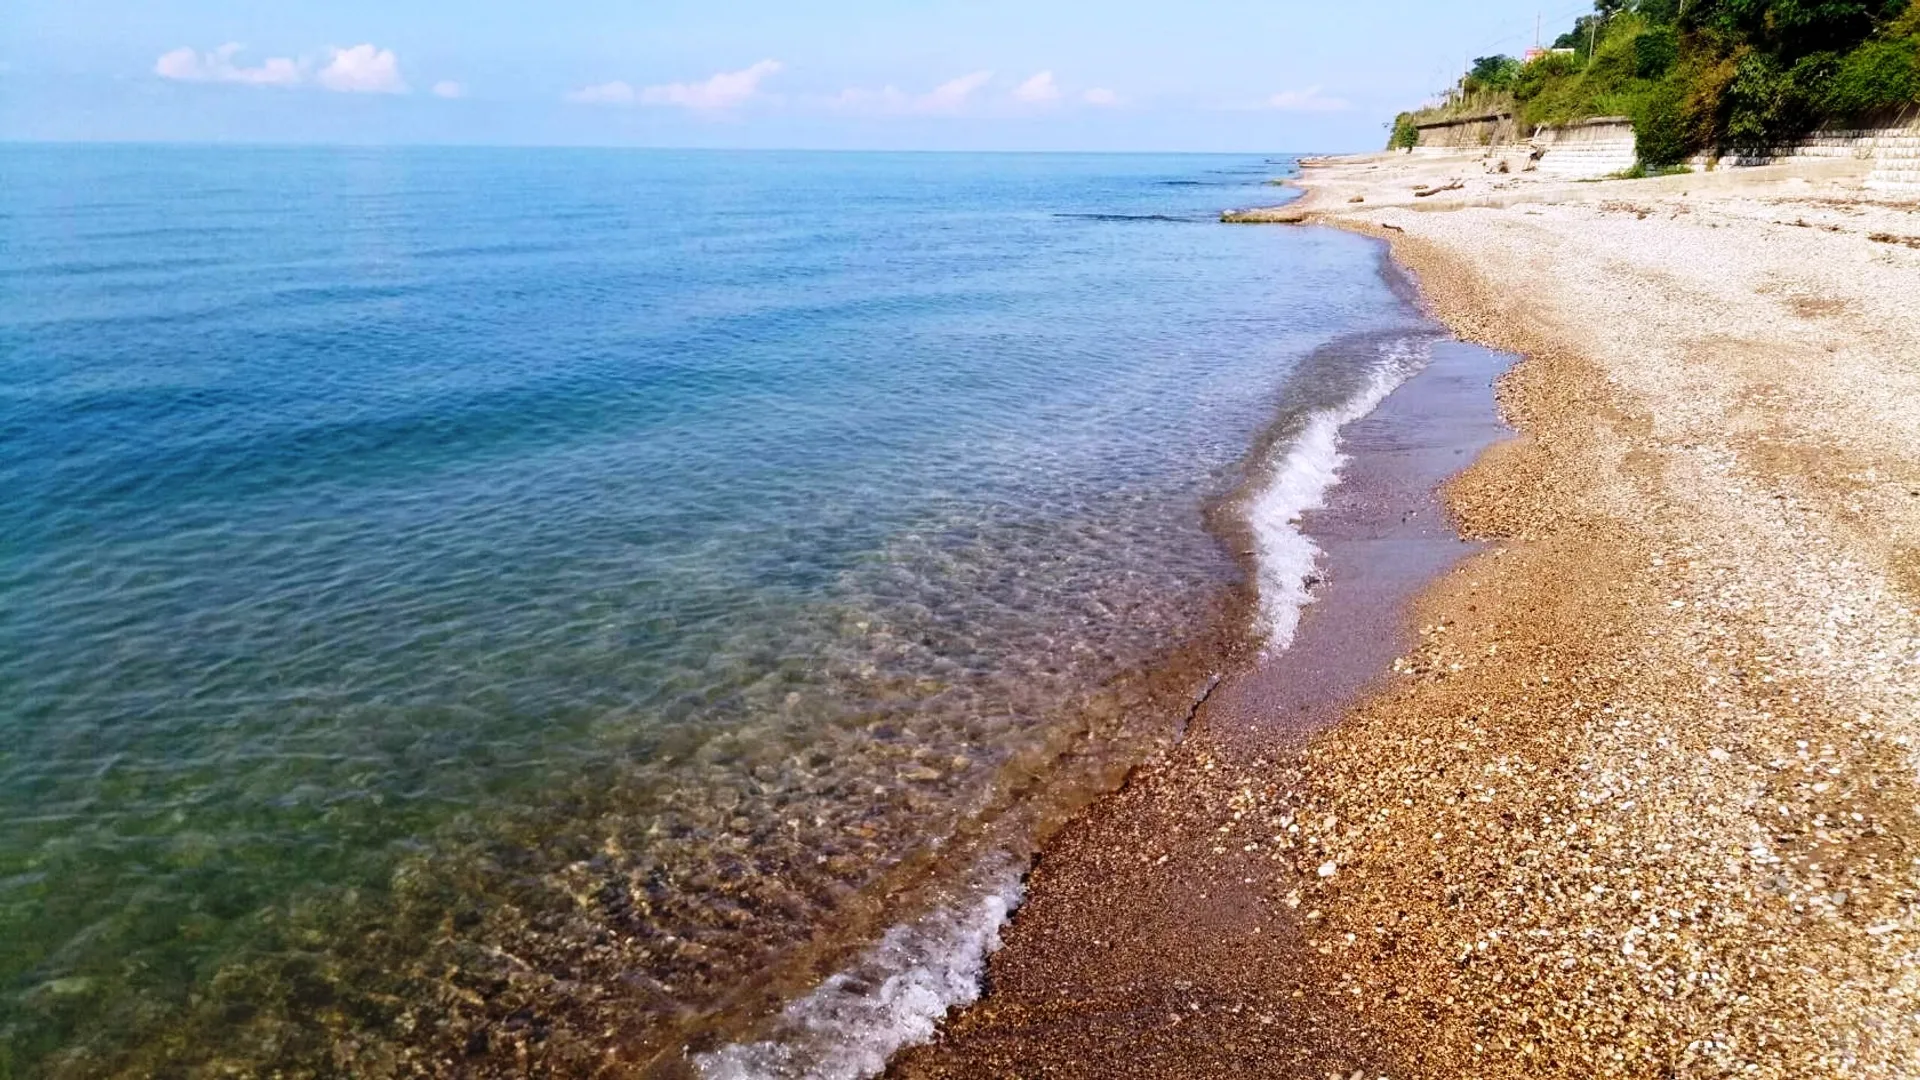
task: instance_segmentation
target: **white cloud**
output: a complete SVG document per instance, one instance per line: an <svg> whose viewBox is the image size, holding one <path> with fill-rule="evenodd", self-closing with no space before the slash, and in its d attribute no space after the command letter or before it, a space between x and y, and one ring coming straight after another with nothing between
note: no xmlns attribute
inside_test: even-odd
<svg viewBox="0 0 1920 1080"><path fill-rule="evenodd" d="M638 94L634 87L624 81L613 81L585 87L565 95L568 101L585 104L630 104L637 99Z"/></svg>
<svg viewBox="0 0 1920 1080"><path fill-rule="evenodd" d="M157 60L153 70L160 77L177 81L235 83L260 86L292 86L300 84L305 78L301 63L289 58L271 58L254 67L242 67L233 61L244 47L237 43L228 43L204 54L186 46L164 54Z"/></svg>
<svg viewBox="0 0 1920 1080"><path fill-rule="evenodd" d="M992 78L993 72L981 71L950 80L923 94L915 95L906 93L891 84L876 91L856 87L848 88L826 102L830 107L851 111L897 115L950 115L960 112Z"/></svg>
<svg viewBox="0 0 1920 1080"><path fill-rule="evenodd" d="M784 65L774 60L763 60L743 70L719 73L700 83L677 83L648 87L641 92L640 99L645 104L675 106L695 110L726 110L742 105L759 95L760 82L782 71Z"/></svg>
<svg viewBox="0 0 1920 1080"><path fill-rule="evenodd" d="M462 83L450 80L444 80L434 84L431 91L434 96L445 99L458 99L466 96L466 88Z"/></svg>
<svg viewBox="0 0 1920 1080"><path fill-rule="evenodd" d="M902 113L912 111L913 99L893 85L888 85L877 91L854 87L847 88L826 102L830 108L862 112Z"/></svg>
<svg viewBox="0 0 1920 1080"><path fill-rule="evenodd" d="M806 103L835 110L878 115L1010 115L1009 106L1044 106L1067 100L1068 94L1061 88L1051 70L1038 73L1013 87L1006 96L985 97L982 92L994 81L993 71L978 71L949 80L922 94L909 94L890 84L878 89L850 87L831 97L803 99ZM1096 89L1079 96L1078 100L1097 106L1119 105L1121 99L1110 90Z"/></svg>
<svg viewBox="0 0 1920 1080"><path fill-rule="evenodd" d="M257 86L292 87L315 83L326 89L340 92L405 93L409 89L400 74L396 54L368 44L329 51L327 62L313 73L305 61L282 57L266 59L256 66L244 66L235 60L245 47L230 42L204 54L186 46L160 56L152 69L157 76L174 81L229 83Z"/></svg>
<svg viewBox="0 0 1920 1080"><path fill-rule="evenodd" d="M1020 84L1013 91L1014 98L1025 103L1036 104L1045 104L1057 101L1062 95L1051 71L1041 71Z"/></svg>
<svg viewBox="0 0 1920 1080"><path fill-rule="evenodd" d="M959 77L942 84L914 102L915 111L934 113L947 113L956 112L963 108L977 91L984 87L993 77L992 71L980 71Z"/></svg>
<svg viewBox="0 0 1920 1080"><path fill-rule="evenodd" d="M1303 90L1285 91L1274 95L1267 100L1265 107L1273 110L1293 112L1332 112L1345 111L1353 107L1344 99L1322 95L1322 86L1316 85Z"/></svg>
<svg viewBox="0 0 1920 1080"><path fill-rule="evenodd" d="M362 44L353 47L333 50L329 62L318 72L316 79L321 86L336 92L397 94L408 92L409 88L400 73L395 52L376 48L373 44Z"/></svg>

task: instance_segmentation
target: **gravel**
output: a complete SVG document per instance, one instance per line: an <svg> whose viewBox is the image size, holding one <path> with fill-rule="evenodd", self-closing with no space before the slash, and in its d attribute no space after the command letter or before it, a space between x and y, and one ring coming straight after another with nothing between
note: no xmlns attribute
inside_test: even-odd
<svg viewBox="0 0 1920 1080"><path fill-rule="evenodd" d="M1873 237L1920 235L1916 208L1870 199L1845 164L1579 185L1487 171L1482 161L1380 156L1315 164L1287 214L1386 237L1439 316L1461 336L1525 356L1500 387L1502 411L1521 436L1487 452L1446 490L1461 530L1487 546L1426 592L1409 615L1418 631L1377 692L1303 747L1259 747L1206 714L1187 743L1065 830L1042 857L981 1004L953 1019L940 1041L895 1063L896 1076L1879 1077L1920 1077L1920 449L1920 251ZM1462 188L1416 203L1409 192L1458 179Z"/></svg>
<svg viewBox="0 0 1920 1080"><path fill-rule="evenodd" d="M1314 745L1275 813L1342 824L1304 837L1313 862L1338 861L1338 878L1308 882L1304 902L1324 911L1318 940L1342 943L1315 977L1381 1006L1378 1024L1421 1076L1920 1076L1920 758L1920 495L1920 256L1870 237L1915 228L1913 209L1851 198L1844 185L1786 178L1691 193L1653 184L1548 185L1531 201L1424 212L1343 209L1331 223L1390 231L1399 257L1418 273L1438 314L1462 335L1526 355L1503 389L1503 404L1524 438L1484 457L1450 493L1464 529L1497 545L1425 598L1421 646L1396 664L1397 684Z"/></svg>

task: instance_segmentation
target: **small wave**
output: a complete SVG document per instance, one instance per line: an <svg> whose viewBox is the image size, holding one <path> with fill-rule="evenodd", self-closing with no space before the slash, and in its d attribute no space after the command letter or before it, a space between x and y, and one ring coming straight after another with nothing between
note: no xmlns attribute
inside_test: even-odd
<svg viewBox="0 0 1920 1080"><path fill-rule="evenodd" d="M1339 434L1345 426L1366 416L1431 357L1431 340L1401 339L1382 345L1382 354L1360 391L1343 404L1311 414L1273 467L1269 483L1253 501L1248 513L1258 549L1259 628L1270 651L1290 646L1304 608L1312 599L1308 583L1321 549L1297 527L1303 514L1321 507L1347 459L1340 451Z"/></svg>
<svg viewBox="0 0 1920 1080"><path fill-rule="evenodd" d="M863 957L784 1009L767 1040L730 1045L692 1059L703 1080L860 1080L879 1075L897 1050L931 1041L940 1020L953 1008L973 1003L979 996L988 957L999 948L1001 927L1025 895L1019 868L1010 859L993 863L977 874L961 899L893 929Z"/></svg>

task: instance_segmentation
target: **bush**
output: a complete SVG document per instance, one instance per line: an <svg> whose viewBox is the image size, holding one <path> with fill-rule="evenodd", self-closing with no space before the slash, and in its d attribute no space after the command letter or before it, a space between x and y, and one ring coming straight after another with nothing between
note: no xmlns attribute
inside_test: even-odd
<svg viewBox="0 0 1920 1080"><path fill-rule="evenodd" d="M1684 60L1671 77L1685 87L1685 113L1688 142L1697 151L1719 148L1725 145L1726 94L1736 74L1737 56L1703 57L1696 56Z"/></svg>
<svg viewBox="0 0 1920 1080"><path fill-rule="evenodd" d="M1634 6L1637 12L1647 19L1650 23L1663 26L1672 26L1677 23L1682 6L1681 0L1639 0Z"/></svg>
<svg viewBox="0 0 1920 1080"><path fill-rule="evenodd" d="M1724 143L1733 149L1748 152L1764 152L1788 144L1819 124L1823 102L1839 61L1832 53L1816 53L1804 57L1789 68L1773 55L1755 52L1743 56L1736 64L1734 76L1724 95L1726 114Z"/></svg>
<svg viewBox="0 0 1920 1080"><path fill-rule="evenodd" d="M1900 13L1907 6L1907 0L1770 0L1764 17L1768 28L1783 52L1789 55L1839 49L1858 42L1873 32L1876 24Z"/></svg>
<svg viewBox="0 0 1920 1080"><path fill-rule="evenodd" d="M1883 31L1889 38L1920 37L1920 3L1909 3L1905 11L1893 19Z"/></svg>
<svg viewBox="0 0 1920 1080"><path fill-rule="evenodd" d="M1578 68L1578 61L1573 57L1565 54L1549 53L1521 66L1512 80L1512 92L1518 101L1528 101L1536 98L1549 83L1572 75Z"/></svg>
<svg viewBox="0 0 1920 1080"><path fill-rule="evenodd" d="M1846 56L1838 65L1827 85L1821 101L1824 110L1837 117L1855 119L1883 110L1920 102L1920 41L1908 39L1871 41Z"/></svg>
<svg viewBox="0 0 1920 1080"><path fill-rule="evenodd" d="M1641 164L1655 168L1676 165L1686 160L1697 147L1688 108L1688 89L1683 80L1666 80L1642 97L1633 118L1638 154Z"/></svg>
<svg viewBox="0 0 1920 1080"><path fill-rule="evenodd" d="M1395 119L1388 146L1389 149L1411 149L1418 144L1419 133L1410 113L1401 113Z"/></svg>
<svg viewBox="0 0 1920 1080"><path fill-rule="evenodd" d="M1840 51L1867 38L1878 25L1907 9L1909 0L1721 0L1705 7L1704 23L1718 32L1746 40L1761 49L1787 60L1818 51Z"/></svg>
<svg viewBox="0 0 1920 1080"><path fill-rule="evenodd" d="M1670 29L1662 27L1643 33L1634 39L1635 73L1638 78L1651 80L1663 78L1672 68L1679 58L1679 41L1677 35Z"/></svg>

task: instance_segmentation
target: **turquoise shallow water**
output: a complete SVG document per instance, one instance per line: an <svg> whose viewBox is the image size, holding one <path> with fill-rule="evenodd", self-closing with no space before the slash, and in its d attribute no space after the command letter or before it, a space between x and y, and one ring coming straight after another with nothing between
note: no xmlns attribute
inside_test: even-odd
<svg viewBox="0 0 1920 1080"><path fill-rule="evenodd" d="M1376 247L1343 234L1217 227L1219 209L1269 200L1283 163L1255 157L879 155L0 146L0 901L0 1072L80 1076L182 1070L207 1062L345 1076L431 1070L406 1047L454 1045L478 1061L512 1041L592 1055L591 1018L618 1013L630 1041L715 1008L831 926L886 924L886 874L1024 811L1060 757L1123 763L1160 729L1110 690L1116 678L1166 657L1241 573L1201 513L1240 482L1245 452L1284 406L1296 361L1329 339L1415 327L1379 277Z"/></svg>

